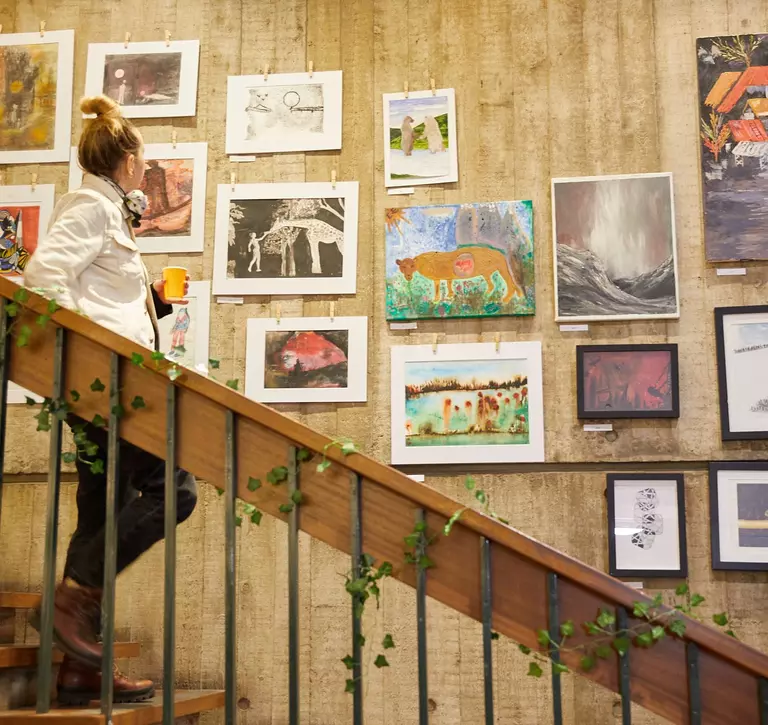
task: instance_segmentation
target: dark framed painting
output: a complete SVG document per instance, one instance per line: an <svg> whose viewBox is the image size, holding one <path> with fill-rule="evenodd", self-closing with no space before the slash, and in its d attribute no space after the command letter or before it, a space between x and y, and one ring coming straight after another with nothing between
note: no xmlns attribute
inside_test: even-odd
<svg viewBox="0 0 768 725"><path fill-rule="evenodd" d="M687 577L687 554L684 481L683 474L630 473L626 474L608 474L607 481L609 543L609 573L615 577L682 578Z"/></svg>
<svg viewBox="0 0 768 725"><path fill-rule="evenodd" d="M635 345L601 345L577 346L577 402L579 418L597 420L624 418L679 418L679 395L678 349L676 344L639 344Z"/></svg>
<svg viewBox="0 0 768 725"><path fill-rule="evenodd" d="M749 440L768 439L768 336L768 305L755 306L715 308L715 321L721 427L722 440Z"/></svg>
<svg viewBox="0 0 768 725"><path fill-rule="evenodd" d="M768 571L768 462L712 462L709 468L710 514L712 565L714 570Z"/></svg>

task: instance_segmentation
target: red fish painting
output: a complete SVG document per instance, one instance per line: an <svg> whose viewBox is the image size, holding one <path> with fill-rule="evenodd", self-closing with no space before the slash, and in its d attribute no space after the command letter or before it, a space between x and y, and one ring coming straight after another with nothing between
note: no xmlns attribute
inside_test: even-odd
<svg viewBox="0 0 768 725"><path fill-rule="evenodd" d="M268 332L266 342L265 386L275 388L334 388L347 386L348 340L348 330L329 331Z"/></svg>

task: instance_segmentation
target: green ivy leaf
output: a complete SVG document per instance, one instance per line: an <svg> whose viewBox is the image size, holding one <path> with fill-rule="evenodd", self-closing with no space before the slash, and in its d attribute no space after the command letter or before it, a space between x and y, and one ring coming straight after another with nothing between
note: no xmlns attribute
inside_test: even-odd
<svg viewBox="0 0 768 725"><path fill-rule="evenodd" d="M498 632L492 631L490 636L491 640L495 641L500 639L500 636Z"/></svg>
<svg viewBox="0 0 768 725"><path fill-rule="evenodd" d="M75 463L77 459L77 454L73 452L66 452L62 454L62 461L67 464Z"/></svg>
<svg viewBox="0 0 768 725"><path fill-rule="evenodd" d="M97 459L91 463L90 468L91 472L95 475L103 474L105 470L104 463L101 459Z"/></svg>
<svg viewBox="0 0 768 725"><path fill-rule="evenodd" d="M379 576L383 577L384 576L391 576L393 571L393 566L389 561L384 561L379 568L378 571Z"/></svg>
<svg viewBox="0 0 768 725"><path fill-rule="evenodd" d="M260 488L262 484L260 480L252 477L249 477L247 485L247 489L251 492L254 492Z"/></svg>
<svg viewBox="0 0 768 725"><path fill-rule="evenodd" d="M532 651L530 648L522 644L519 644L518 647L519 651L525 655L530 655Z"/></svg>
<svg viewBox="0 0 768 725"><path fill-rule="evenodd" d="M485 504L487 502L487 498L486 494L484 490L476 490L474 495L475 495L476 500L480 502L481 504Z"/></svg>
<svg viewBox="0 0 768 725"><path fill-rule="evenodd" d="M290 513L294 510L295 506L293 503L284 503L286 504L281 504L278 508L279 511L286 514Z"/></svg>
<svg viewBox="0 0 768 725"><path fill-rule="evenodd" d="M654 640L652 634L648 631L637 636L637 642L638 646L647 648L653 644Z"/></svg>
<svg viewBox="0 0 768 725"><path fill-rule="evenodd" d="M326 470L331 466L331 461L327 459L323 459L317 466L317 471L318 473L322 473Z"/></svg>
<svg viewBox="0 0 768 725"><path fill-rule="evenodd" d="M156 363L157 368L157 364L165 359L165 354L161 351L153 351L150 356L152 361Z"/></svg>
<svg viewBox="0 0 768 725"><path fill-rule="evenodd" d="M26 288L20 287L14 292L13 297L14 301L21 303L26 303L29 299L29 293Z"/></svg>
<svg viewBox="0 0 768 725"><path fill-rule="evenodd" d="M717 625L723 627L727 626L729 622L727 614L724 611L723 613L715 614L712 617L713 622Z"/></svg>
<svg viewBox="0 0 768 725"><path fill-rule="evenodd" d="M661 626L653 626L651 630L651 634L653 641L657 641L663 638L666 634L665 628Z"/></svg>
<svg viewBox="0 0 768 725"><path fill-rule="evenodd" d="M21 327L16 341L17 347L24 347L28 345L31 337L31 329L25 325Z"/></svg>
<svg viewBox="0 0 768 725"><path fill-rule="evenodd" d="M605 629L611 626L615 623L615 616L610 612L602 609L596 621L601 628Z"/></svg>
<svg viewBox="0 0 768 725"><path fill-rule="evenodd" d="M296 505L300 505L303 501L303 493L299 490L295 490L291 495L291 501Z"/></svg>
<svg viewBox="0 0 768 725"><path fill-rule="evenodd" d="M362 593L366 588L368 584L368 580L367 577L362 577L357 579L348 581L345 586L348 593L353 595Z"/></svg>
<svg viewBox="0 0 768 725"><path fill-rule="evenodd" d="M355 680L351 679L346 679L345 693L355 693L356 689L356 685Z"/></svg>
<svg viewBox="0 0 768 725"><path fill-rule="evenodd" d="M272 469L267 475L267 479L270 484L274 485L278 485L286 481L288 477L288 468L284 466L279 466Z"/></svg>
<svg viewBox="0 0 768 725"><path fill-rule="evenodd" d="M475 480L472 476L467 476L465 479L465 486L466 490L471 491L475 488L476 484Z"/></svg>
<svg viewBox="0 0 768 725"><path fill-rule="evenodd" d="M256 525L260 525L262 519L263 513L257 509L253 511L250 517L251 522Z"/></svg>
<svg viewBox="0 0 768 725"><path fill-rule="evenodd" d="M219 369L220 367L220 361L215 359L209 359L208 363L210 368L213 369Z"/></svg>
<svg viewBox="0 0 768 725"><path fill-rule="evenodd" d="M347 456L351 454L356 452L356 447L354 442L348 441L341 446L341 450L343 455Z"/></svg>
<svg viewBox="0 0 768 725"><path fill-rule="evenodd" d="M619 655L623 657L629 650L631 646L631 641L626 637L616 637L613 641L613 646L616 651Z"/></svg>
<svg viewBox="0 0 768 725"><path fill-rule="evenodd" d="M447 536L450 534L453 527L458 520L466 509L461 509L453 513L452 515L444 527L443 530L444 535Z"/></svg>
<svg viewBox="0 0 768 725"><path fill-rule="evenodd" d="M542 646L547 646L551 643L551 639L549 634L550 633L543 629L539 629L541 630L537 630L537 639L538 643Z"/></svg>
<svg viewBox="0 0 768 725"><path fill-rule="evenodd" d="M648 619L650 612L650 605L647 603L639 602L635 602L634 605L633 613L635 617Z"/></svg>
<svg viewBox="0 0 768 725"><path fill-rule="evenodd" d="M97 455L99 451L99 448L97 444L89 442L86 442L84 449L86 456L91 457L91 458Z"/></svg>
<svg viewBox="0 0 768 725"><path fill-rule="evenodd" d="M222 496L224 493L225 492L224 489L216 487L218 488L216 488L218 496Z"/></svg>
<svg viewBox="0 0 768 725"><path fill-rule="evenodd" d="M37 401L32 398L28 396L25 396L25 402L27 406L32 407L36 406L37 402Z"/></svg>
<svg viewBox="0 0 768 725"><path fill-rule="evenodd" d="M252 514L256 509L254 505L247 503L246 502L243 506L243 513L247 516L251 516Z"/></svg>
<svg viewBox="0 0 768 725"><path fill-rule="evenodd" d="M366 642L366 639L364 635L360 634L358 634L357 639L358 644L360 647L364 647Z"/></svg>
<svg viewBox="0 0 768 725"><path fill-rule="evenodd" d="M378 668L389 667L389 664L386 658L383 654L379 654L373 664Z"/></svg>
<svg viewBox="0 0 768 725"><path fill-rule="evenodd" d="M107 388L98 377L90 384L90 389L94 392L102 392Z"/></svg>
<svg viewBox="0 0 768 725"><path fill-rule="evenodd" d="M140 367L144 364L144 358L141 354L134 352L131 356L131 361L133 365Z"/></svg>
<svg viewBox="0 0 768 725"><path fill-rule="evenodd" d="M663 597L662 593L657 593L654 597L653 602L653 606L656 608L662 606L663 602Z"/></svg>
<svg viewBox="0 0 768 725"><path fill-rule="evenodd" d="M595 655L600 659L607 659L611 657L612 652L609 646L602 645L595 648Z"/></svg>
<svg viewBox="0 0 768 725"><path fill-rule="evenodd" d="M418 560L418 565L421 570L426 570L435 566L434 562L426 555L421 555Z"/></svg>
<svg viewBox="0 0 768 725"><path fill-rule="evenodd" d="M596 665L596 661L594 657L587 655L581 658L580 663L581 670L585 672L589 672L594 669Z"/></svg>
<svg viewBox="0 0 768 725"><path fill-rule="evenodd" d="M687 583L683 583L678 586L675 590L675 594L678 596L683 596L689 593L689 587Z"/></svg>
<svg viewBox="0 0 768 725"><path fill-rule="evenodd" d="M427 528L427 524L426 521L419 521L415 523L414 528L414 532L418 533L422 533L426 532Z"/></svg>
<svg viewBox="0 0 768 725"><path fill-rule="evenodd" d="M235 519L235 525L236 527L240 527L242 524L242 522L243 520L241 516L236 516Z"/></svg>
<svg viewBox="0 0 768 725"><path fill-rule="evenodd" d="M70 392L70 396L73 402L77 402L79 401L81 397L80 393L76 390L71 390Z"/></svg>
<svg viewBox="0 0 768 725"><path fill-rule="evenodd" d="M382 642L382 646L385 650L395 648L395 644L391 634L386 634Z"/></svg>
<svg viewBox="0 0 768 725"><path fill-rule="evenodd" d="M174 365L168 368L166 372L168 378L173 382L177 380L184 372L179 367Z"/></svg>
<svg viewBox="0 0 768 725"><path fill-rule="evenodd" d="M562 637L572 637L575 632L575 627L573 621L569 620L560 626L560 632Z"/></svg>
<svg viewBox="0 0 768 725"><path fill-rule="evenodd" d="M675 619L668 624L668 628L671 633L681 638L685 635L687 625L683 619L677 618L679 619Z"/></svg>
<svg viewBox="0 0 768 725"><path fill-rule="evenodd" d="M706 601L705 597L699 594L693 594L691 598L691 607L697 607Z"/></svg>
<svg viewBox="0 0 768 725"><path fill-rule="evenodd" d="M351 655L347 655L341 660L344 664L347 670L353 670L356 665L355 661Z"/></svg>
<svg viewBox="0 0 768 725"><path fill-rule="evenodd" d="M226 381L226 386L236 391L238 390L239 386L239 380L237 379L231 379Z"/></svg>
<svg viewBox="0 0 768 725"><path fill-rule="evenodd" d="M529 669L527 675L528 676L536 678L541 678L543 674L541 667L537 663L533 661L529 663Z"/></svg>
<svg viewBox="0 0 768 725"><path fill-rule="evenodd" d="M297 461L302 462L306 462L310 460L314 456L313 452L306 448L302 448L297 451L296 455Z"/></svg>
<svg viewBox="0 0 768 725"><path fill-rule="evenodd" d="M736 635L733 630L727 630L724 634L735 639L738 639Z"/></svg>
<svg viewBox="0 0 768 725"><path fill-rule="evenodd" d="M114 405L111 410L111 414L115 416L117 419L121 419L125 414L125 410L122 404L118 404Z"/></svg>
<svg viewBox="0 0 768 725"><path fill-rule="evenodd" d="M135 396L131 403L131 407L135 410L146 408L146 404L142 396Z"/></svg>
<svg viewBox="0 0 768 725"><path fill-rule="evenodd" d="M107 422L100 414L96 414L92 420L93 425L98 428L106 428Z"/></svg>
<svg viewBox="0 0 768 725"><path fill-rule="evenodd" d="M61 308L55 300L49 300L47 306L47 313L50 317Z"/></svg>
<svg viewBox="0 0 768 725"><path fill-rule="evenodd" d="M375 558L371 555L367 553L363 553L361 556L361 563L364 568L371 568L375 563Z"/></svg>
<svg viewBox="0 0 768 725"><path fill-rule="evenodd" d="M567 666L563 664L559 663L553 663L552 668L553 674L557 675L561 675L570 672Z"/></svg>
<svg viewBox="0 0 768 725"><path fill-rule="evenodd" d="M5 304L4 308L6 313L9 317L14 318L18 315L19 310L19 306L16 302L11 302Z"/></svg>
<svg viewBox="0 0 768 725"><path fill-rule="evenodd" d="M584 625L588 635L593 636L602 634L601 628L594 622L585 622Z"/></svg>
<svg viewBox="0 0 768 725"><path fill-rule="evenodd" d="M404 536L404 542L407 546L412 548L417 547L419 543L421 538L418 534L414 533Z"/></svg>
<svg viewBox="0 0 768 725"><path fill-rule="evenodd" d="M36 324L44 329L50 319L50 317L46 315L39 315L36 319Z"/></svg>

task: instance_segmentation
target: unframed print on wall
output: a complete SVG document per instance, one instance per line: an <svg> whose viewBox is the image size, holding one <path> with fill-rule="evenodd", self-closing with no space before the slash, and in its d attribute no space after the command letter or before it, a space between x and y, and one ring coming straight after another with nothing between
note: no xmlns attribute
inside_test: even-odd
<svg viewBox="0 0 768 725"><path fill-rule="evenodd" d="M458 165L455 94L454 89L436 89L433 94L432 90L403 93L391 93L383 95L385 187L397 187L458 182Z"/></svg>
<svg viewBox="0 0 768 725"><path fill-rule="evenodd" d="M686 543L684 478L682 474L608 474L607 481L609 551L609 572L612 577L664 577L683 578L687 576L687 550Z"/></svg>
<svg viewBox="0 0 768 725"><path fill-rule="evenodd" d="M264 295L353 294L356 290L358 204L359 186L357 182L256 184L218 185L214 258L214 295Z"/></svg>
<svg viewBox="0 0 768 725"><path fill-rule="evenodd" d="M539 462L544 460L544 435L541 342L517 342L497 345L484 343L439 345L435 351L432 346L396 346L391 349L392 406L392 464L410 464Z"/></svg>
<svg viewBox="0 0 768 725"><path fill-rule="evenodd" d="M207 281L189 282L189 294L184 298L188 301L187 305L173 304L173 313L158 321L160 337L160 351L164 353L168 359L187 367L208 366L209 362L210 315L211 297L211 283Z"/></svg>
<svg viewBox="0 0 768 725"><path fill-rule="evenodd" d="M243 154L293 152L340 149L342 144L342 71L326 71L310 74L306 73L261 75L229 76L227 87L226 154Z"/></svg>
<svg viewBox="0 0 768 725"><path fill-rule="evenodd" d="M169 118L195 115L198 83L199 40L183 40L185 41L156 42L116 43L89 44L86 73L85 96L107 95L120 105L122 114L128 118Z"/></svg>
<svg viewBox="0 0 768 725"><path fill-rule="evenodd" d="M716 308L715 312L721 427L722 440L752 440L768 438L768 305L739 307Z"/></svg>
<svg viewBox="0 0 768 725"><path fill-rule="evenodd" d="M556 320L578 322L641 319L671 319L679 317L677 259L672 174L663 173L560 179L552 180L552 199Z"/></svg>
<svg viewBox="0 0 768 725"><path fill-rule="evenodd" d="M386 209L386 312L388 320L515 315L530 315L535 313L533 228L533 210L530 200L473 204L396 208Z"/></svg>
<svg viewBox="0 0 768 725"><path fill-rule="evenodd" d="M204 248L206 183L207 175L207 142L169 144L145 144L146 172L140 188L147 196L148 206L142 217L140 226L134 232L140 251L145 254L162 253L193 253L202 252ZM80 188L84 174L78 164L77 148L73 147L70 161L69 180L69 190Z"/></svg>
<svg viewBox="0 0 768 725"><path fill-rule="evenodd" d="M310 403L366 402L367 395L367 316L326 318L320 317L270 319L249 319L247 330L246 378L245 394L255 400L267 403Z"/></svg>
<svg viewBox="0 0 768 725"><path fill-rule="evenodd" d="M39 33L0 34L0 72L3 78L3 91L0 95L0 164L64 162L69 158L73 81L74 29Z"/></svg>
<svg viewBox="0 0 768 725"><path fill-rule="evenodd" d="M42 185L18 185L0 186L0 276L22 276L29 259L36 250L41 235L46 233L54 205L55 184L46 184Z"/></svg>

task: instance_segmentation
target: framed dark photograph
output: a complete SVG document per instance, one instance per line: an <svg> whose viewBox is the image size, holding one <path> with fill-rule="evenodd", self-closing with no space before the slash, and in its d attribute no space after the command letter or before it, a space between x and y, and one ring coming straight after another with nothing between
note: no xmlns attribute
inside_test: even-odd
<svg viewBox="0 0 768 725"><path fill-rule="evenodd" d="M768 305L758 306L715 308L715 320L721 426L721 436L723 440L745 440L768 439L768 336Z"/></svg>
<svg viewBox="0 0 768 725"><path fill-rule="evenodd" d="M609 574L616 577L683 578L687 576L687 557L684 478L682 474L631 473L627 474L608 474L607 479L609 546Z"/></svg>
<svg viewBox="0 0 768 725"><path fill-rule="evenodd" d="M709 476L712 565L713 570L768 571L768 462L717 462L710 464Z"/></svg>
<svg viewBox="0 0 768 725"><path fill-rule="evenodd" d="M601 345L577 346L577 396L578 418L596 420L626 418L679 418L678 347L674 344L639 344L635 345Z"/></svg>

